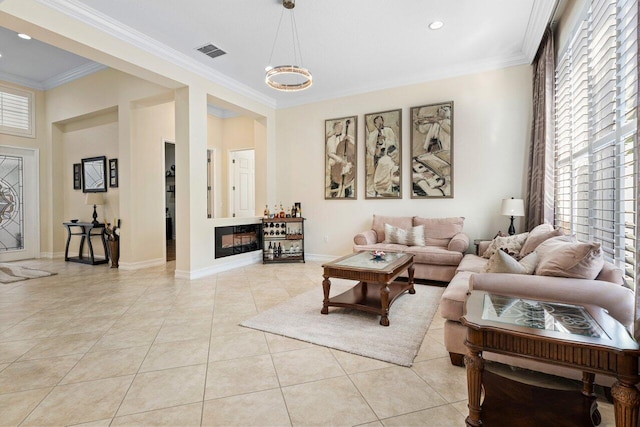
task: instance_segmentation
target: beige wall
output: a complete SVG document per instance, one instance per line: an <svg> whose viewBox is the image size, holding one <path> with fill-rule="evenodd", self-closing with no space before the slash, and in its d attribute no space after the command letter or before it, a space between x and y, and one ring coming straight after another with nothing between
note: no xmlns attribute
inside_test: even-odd
<svg viewBox="0 0 640 427"><path fill-rule="evenodd" d="M353 235L370 227L372 215L416 215L428 217L466 216L465 230L472 239L491 238L500 230L506 231L510 221L499 213L502 198L523 196L526 178L527 149L530 132L531 106L531 66L519 66L504 69L354 96L277 111L276 200L287 206L295 202L302 202L303 215L307 218L305 248L308 255L342 255L351 252ZM446 101L454 101L454 198L438 200L428 199L410 199L409 107ZM364 200L364 114L402 108L402 194L402 200ZM358 115L358 170L357 201L324 200L324 119ZM519 220L516 225L520 232Z"/></svg>
<svg viewBox="0 0 640 427"><path fill-rule="evenodd" d="M52 149L51 157L42 159L51 169L48 194L52 208L47 230L51 235L51 253L63 252L66 235L60 224L70 216L83 218L78 212L84 212L82 196L69 191L70 165L83 157L103 155L118 158L119 188L108 188L107 203L99 212L101 221L105 216L111 222L115 217L122 218L121 249L120 265L126 267L164 261L164 188L163 138L173 139L175 134L173 91L112 69L107 69L47 91L45 98L47 115L46 126ZM68 153L77 149L72 159L68 159Z"/></svg>
<svg viewBox="0 0 640 427"><path fill-rule="evenodd" d="M85 204L86 193L82 193L82 189L73 190L73 164L80 163L83 158L106 156L108 169L108 159L118 158L118 134L117 111L113 111L93 117L70 122L62 127L62 152L63 162L62 166L64 178L63 185L64 202L62 215L65 220L76 219L88 222L92 221L93 207ZM119 201L119 188L109 188L107 183L107 192L103 193L105 204L97 207L98 221L103 222L113 222L114 218L120 218ZM103 256L103 247L97 243L94 247L96 255Z"/></svg>
<svg viewBox="0 0 640 427"><path fill-rule="evenodd" d="M149 262L163 262L165 258L166 245L165 222L166 184L165 180L164 139L175 140L175 110L173 101L150 106L142 105L132 110L132 139L130 147L132 160L129 181L124 184L129 186L132 191L132 196L130 208L133 213L128 229L136 236L130 243L129 250L129 255L125 261L133 264ZM174 221L180 220L177 212Z"/></svg>
<svg viewBox="0 0 640 427"><path fill-rule="evenodd" d="M256 178L256 214L260 216L266 199L266 187L263 183L267 180L257 178L266 176L266 127L258 120L245 116L222 119L208 114L208 125L207 129L208 135L208 148L216 150L215 154L216 158L214 168L215 180L215 190L216 218L222 218L229 217L229 167L229 153L233 151L255 149Z"/></svg>

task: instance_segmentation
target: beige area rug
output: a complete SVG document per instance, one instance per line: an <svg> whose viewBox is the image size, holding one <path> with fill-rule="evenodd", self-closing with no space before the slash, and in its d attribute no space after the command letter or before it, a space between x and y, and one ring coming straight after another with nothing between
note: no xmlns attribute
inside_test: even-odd
<svg viewBox="0 0 640 427"><path fill-rule="evenodd" d="M406 293L397 298L391 307L389 317L391 326L385 327L380 325L378 315L351 309L329 307L329 315L321 315L323 292L321 287L297 296L250 319L243 321L240 325L376 359L404 366L411 366L436 311L444 288L424 285L415 285L416 293L412 295ZM336 283L331 286L331 297L339 294L350 288L352 284Z"/></svg>
<svg viewBox="0 0 640 427"><path fill-rule="evenodd" d="M10 283L30 279L44 277L56 274L45 271L26 267L11 263L0 263L0 283Z"/></svg>

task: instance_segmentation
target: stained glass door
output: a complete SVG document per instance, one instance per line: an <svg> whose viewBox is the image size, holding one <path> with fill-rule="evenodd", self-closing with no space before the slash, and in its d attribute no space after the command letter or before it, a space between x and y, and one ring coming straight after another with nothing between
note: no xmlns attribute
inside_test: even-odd
<svg viewBox="0 0 640 427"><path fill-rule="evenodd" d="M0 155L0 251L4 252L24 249L24 223L23 216L24 212L23 203L23 157Z"/></svg>
<svg viewBox="0 0 640 427"><path fill-rule="evenodd" d="M36 214L37 208L36 200L37 196L35 161L35 152L31 150L24 150L6 147L0 147L0 261L10 261L22 259L34 258L36 253L35 239L36 235L35 231L38 227Z"/></svg>

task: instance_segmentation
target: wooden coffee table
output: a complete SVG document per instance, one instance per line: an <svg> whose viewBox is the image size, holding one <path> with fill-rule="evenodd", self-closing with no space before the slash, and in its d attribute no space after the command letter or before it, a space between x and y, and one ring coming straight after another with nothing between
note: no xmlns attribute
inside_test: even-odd
<svg viewBox="0 0 640 427"><path fill-rule="evenodd" d="M611 390L617 427L637 427L640 402L640 393L635 385L640 381L638 370L640 355L639 346L626 329L603 309L592 305L586 307L497 295L481 291L472 291L466 302L464 315L460 320L467 328L467 354L464 359L467 369L469 415L466 419L467 426L515 425L522 426L552 425L556 426L597 425L601 419L596 407L593 382L596 373L618 378ZM482 351L524 358L583 370L582 391L571 394L545 389L540 393L530 387L524 391L524 385L517 381L500 378L486 371ZM484 401L481 406L482 389L484 389ZM518 419L507 419L511 415Z"/></svg>
<svg viewBox="0 0 640 427"><path fill-rule="evenodd" d="M375 260L371 252L359 252L338 259L322 266L324 270L323 279L324 300L321 314L329 314L328 307L346 307L381 315L380 324L384 326L389 326L389 309L395 299L407 291L411 294L415 294L414 281L413 255L402 253L387 253L383 260ZM331 283L329 278L337 278L355 280L359 281L353 288L333 298L329 298ZM408 282L394 281L404 270L408 270Z"/></svg>

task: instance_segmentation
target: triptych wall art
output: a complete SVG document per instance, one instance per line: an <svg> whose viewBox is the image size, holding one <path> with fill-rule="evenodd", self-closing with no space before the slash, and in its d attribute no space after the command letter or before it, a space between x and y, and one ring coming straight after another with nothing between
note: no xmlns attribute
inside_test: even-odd
<svg viewBox="0 0 640 427"><path fill-rule="evenodd" d="M420 199L453 198L453 101L443 103L424 105L410 108L410 140L411 198ZM364 143L365 199L402 199L402 108L388 111L364 114ZM346 200L355 200L357 196L357 116L325 120L325 199Z"/></svg>

